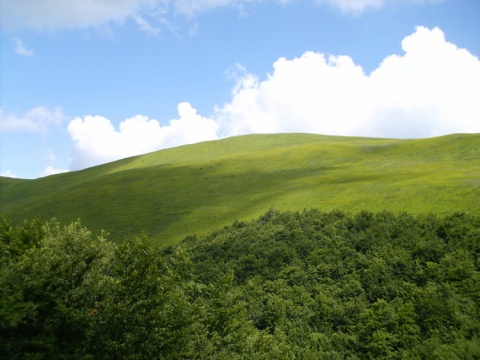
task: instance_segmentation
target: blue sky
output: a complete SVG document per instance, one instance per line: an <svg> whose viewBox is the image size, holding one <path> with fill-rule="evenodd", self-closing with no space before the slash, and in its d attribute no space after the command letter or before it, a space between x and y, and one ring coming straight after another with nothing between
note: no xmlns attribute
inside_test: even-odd
<svg viewBox="0 0 480 360"><path fill-rule="evenodd" d="M24 178L35 178L60 172L77 170L122 158L169 147L249 133L304 132L336 135L408 138L428 137L461 132L480 133L480 1L476 0L105 0L36 0L0 0L0 175Z"/></svg>

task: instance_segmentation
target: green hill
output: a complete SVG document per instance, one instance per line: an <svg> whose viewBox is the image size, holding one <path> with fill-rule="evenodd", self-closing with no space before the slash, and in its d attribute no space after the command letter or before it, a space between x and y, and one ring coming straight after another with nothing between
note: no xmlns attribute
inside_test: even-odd
<svg viewBox="0 0 480 360"><path fill-rule="evenodd" d="M237 219L248 220L256 218L270 208L281 210L298 210L313 208L325 210L339 209L348 212L390 210L395 212L406 211L413 213L434 212L444 214L460 211L480 215L480 134L461 134L425 139L407 140L340 137L300 134L275 134L242 136L168 149L83 170L32 180L0 178L0 212L15 222L34 217L46 220L55 217L66 224L80 217L84 225L95 231L104 229L111 233L111 239L119 239L144 232L158 244L173 244L192 234L203 235L218 227L222 227Z"/></svg>

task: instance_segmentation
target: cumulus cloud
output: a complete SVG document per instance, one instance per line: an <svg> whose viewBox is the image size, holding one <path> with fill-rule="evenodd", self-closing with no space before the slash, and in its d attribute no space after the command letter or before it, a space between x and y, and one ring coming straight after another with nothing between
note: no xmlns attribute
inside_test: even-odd
<svg viewBox="0 0 480 360"><path fill-rule="evenodd" d="M169 147L249 133L301 132L334 135L409 138L429 137L462 132L469 133L480 132L480 104L477 99L480 92L480 60L465 49L461 49L446 41L443 33L439 28L430 29L419 27L402 41L403 55L390 55L369 75L347 55L329 56L308 51L298 58L290 59L281 58L274 63L272 72L263 80L241 68L232 92L232 100L215 110L209 118L201 117L189 103L178 104L179 118L170 121L168 125L163 126L156 120L138 115L123 121L117 130L109 120L100 116L89 116L74 119L67 128L74 142L72 153L71 169L75 170Z"/></svg>
<svg viewBox="0 0 480 360"><path fill-rule="evenodd" d="M120 23L131 17L137 23L140 29L157 36L163 24L168 23L168 18L175 14L180 14L191 17L197 14L221 7L233 6L243 11L244 6L251 3L270 2L274 4L285 4L301 0L101 0L61 0L4 0L0 14L0 24L5 29L14 30L20 28L29 28L37 30L75 29L99 26L113 22ZM310 0L312 4L325 5L336 8L344 12L360 13L368 8L379 8L390 3L398 3L398 0ZM408 0L413 3L426 2L438 2L442 0Z"/></svg>
<svg viewBox="0 0 480 360"><path fill-rule="evenodd" d="M50 108L43 106L38 106L26 112L21 116L18 116L14 114L5 114L3 109L0 107L0 132L15 131L26 131L39 133L43 135L46 135L52 126L59 126L65 119L62 109L58 107Z"/></svg>
<svg viewBox="0 0 480 360"><path fill-rule="evenodd" d="M307 52L299 58L288 60L284 58L279 59L274 65L274 70L266 80L262 81L250 74L246 74L238 83L234 90L232 101L216 111L216 117L222 125L222 129L226 136L249 133L290 132L294 131L317 132L332 134L340 132L345 128L353 129L358 117L363 117L367 106L359 96L365 85L365 76L361 68L353 63L349 56L331 56L327 58L323 55L311 52ZM356 107L356 116L350 116L351 107ZM332 116L343 121L336 121ZM345 106L346 101L349 105Z"/></svg>
<svg viewBox="0 0 480 360"><path fill-rule="evenodd" d="M218 124L214 121L198 115L195 109L188 103L179 103L178 108L179 118L171 120L168 125L163 126L156 120L140 115L124 120L117 131L110 120L100 116L87 116L72 120L68 126L68 130L74 143L71 155L71 170L77 170L131 156L142 154L169 147L209 140L217 139Z"/></svg>
<svg viewBox="0 0 480 360"><path fill-rule="evenodd" d="M15 43L15 52L20 55L24 56L29 57L34 55L34 51L26 47L21 39L17 37L14 37L13 39Z"/></svg>
<svg viewBox="0 0 480 360"><path fill-rule="evenodd" d="M255 132L307 132L337 135L353 135L387 137L426 137L458 132L480 132L480 104L477 98L480 91L480 60L465 50L447 42L442 31L438 28L430 29L419 27L402 41L403 55L390 55L370 74L366 74L349 56L327 56L323 54L308 52L297 58L289 60L282 58L275 62L272 73L263 81L248 73L241 76L235 88L230 102L217 109L214 117L220 125L222 137Z"/></svg>

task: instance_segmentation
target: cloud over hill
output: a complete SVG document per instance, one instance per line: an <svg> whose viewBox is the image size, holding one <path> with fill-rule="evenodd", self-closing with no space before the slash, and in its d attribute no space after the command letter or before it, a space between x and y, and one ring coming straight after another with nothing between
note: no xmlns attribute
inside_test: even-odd
<svg viewBox="0 0 480 360"><path fill-rule="evenodd" d="M72 152L71 169L80 169L134 155L142 154L164 148L216 139L218 126L214 120L202 117L187 103L180 103L178 107L179 119L171 120L168 125L163 126L156 120L140 115L127 119L122 122L118 131L114 127L109 120L101 116L89 116L73 119L67 128L75 143Z"/></svg>
<svg viewBox="0 0 480 360"><path fill-rule="evenodd" d="M347 55L330 55L308 52L295 59L278 59L273 65L273 71L263 80L245 70L240 71L229 102L217 107L209 117L200 116L189 102L178 104L179 117L162 126L159 121L140 115L124 120L117 131L108 119L101 116L87 116L72 120L68 128L73 144L71 169L78 169L133 155L149 152L168 147L229 136L252 133L303 132L337 135L412 138L427 137L459 132L480 132L480 105L477 98L480 91L480 60L466 50L446 41L443 33L439 28L429 29L419 26L413 34L404 38L402 42L403 55L394 54L385 58L375 70L368 74Z"/></svg>

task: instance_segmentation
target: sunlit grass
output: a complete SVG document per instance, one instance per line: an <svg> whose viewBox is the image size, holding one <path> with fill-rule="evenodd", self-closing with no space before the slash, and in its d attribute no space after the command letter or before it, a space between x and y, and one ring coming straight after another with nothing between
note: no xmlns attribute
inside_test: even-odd
<svg viewBox="0 0 480 360"><path fill-rule="evenodd" d="M35 180L0 181L1 211L15 221L33 217L48 219L54 216L67 223L80 217L85 225L94 230L107 229L115 240L144 232L160 244L174 243L191 234L205 234L213 229L229 224L236 219L246 220L256 218L270 208L282 210L299 210L311 208L326 210L339 209L350 212L391 210L397 212L423 213L428 212L447 213L461 211L480 214L480 135L454 135L430 139L404 140L334 137L300 134L279 134L275 135L251 135L179 147L128 159L81 171L57 175Z"/></svg>

